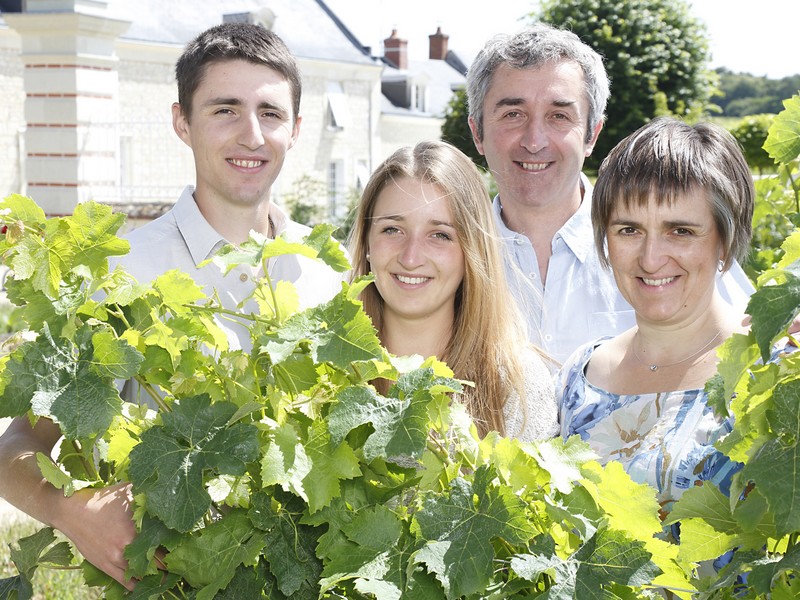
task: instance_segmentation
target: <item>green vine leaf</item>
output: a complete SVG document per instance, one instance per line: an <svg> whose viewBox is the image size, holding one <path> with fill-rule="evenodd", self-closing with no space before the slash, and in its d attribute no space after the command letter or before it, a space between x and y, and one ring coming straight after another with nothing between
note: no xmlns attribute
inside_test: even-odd
<svg viewBox="0 0 800 600"><path fill-rule="evenodd" d="M796 95L783 101L784 109L777 115L769 129L767 140L764 145L764 150L778 163L789 163L800 155L800 95Z"/></svg>
<svg viewBox="0 0 800 600"><path fill-rule="evenodd" d="M322 563L313 550L319 538L319 533L312 527L298 523L290 512L292 505L284 507L264 494L258 494L253 500L253 505L248 514L253 525L259 529L266 532L264 554L269 564L270 570L277 580L279 590L288 597L302 599L316 600L319 595L319 581L322 570Z"/></svg>
<svg viewBox="0 0 800 600"><path fill-rule="evenodd" d="M163 425L156 425L142 434L140 443L131 451L129 473L136 493L147 493L147 510L159 518L169 527L187 533L211 507L211 500L204 485L204 476L206 472L239 476L244 474L247 463L255 460L259 453L258 431L252 424L238 423L228 426L229 421L236 411L236 405L228 402L211 403L207 394L175 401L172 412L162 414Z"/></svg>
<svg viewBox="0 0 800 600"><path fill-rule="evenodd" d="M491 540L501 538L512 544L521 544L536 533L525 516L525 503L508 488L490 485L495 474L492 468L479 467L471 484L460 477L451 483L448 495L428 499L413 519L412 526L422 546L414 555L414 562L426 564L428 570L434 573L450 599L466 596L486 588L491 578L493 553Z"/></svg>
<svg viewBox="0 0 800 600"><path fill-rule="evenodd" d="M764 362L768 361L770 356L773 342L782 334L800 311L800 276L788 270L784 272L784 282L761 287L751 296L746 312L752 316L752 330L754 334Z"/></svg>
<svg viewBox="0 0 800 600"><path fill-rule="evenodd" d="M266 540L262 533L254 529L244 510L233 510L218 521L206 527L196 535L186 538L166 555L164 561L168 568L179 571L190 584L198 589L197 600L213 600L217 592L228 585L240 565L251 566L256 564L260 553L266 544Z"/></svg>
<svg viewBox="0 0 800 600"><path fill-rule="evenodd" d="M800 379L777 385L773 393L773 408L767 412L767 418L776 438L767 441L743 469L742 475L745 480L754 482L760 493L767 501L775 517L775 523L779 537L800 530Z"/></svg>

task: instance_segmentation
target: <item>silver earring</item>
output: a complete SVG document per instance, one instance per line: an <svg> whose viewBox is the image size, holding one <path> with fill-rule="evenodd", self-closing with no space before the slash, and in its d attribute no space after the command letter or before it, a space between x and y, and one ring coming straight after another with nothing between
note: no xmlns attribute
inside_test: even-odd
<svg viewBox="0 0 800 600"><path fill-rule="evenodd" d="M370 253L367 253L366 256L366 261L369 262L370 262Z"/></svg>
<svg viewBox="0 0 800 600"><path fill-rule="evenodd" d="M718 267L718 271L720 272L723 272L724 268L724 262L721 258L719 261Z"/></svg>

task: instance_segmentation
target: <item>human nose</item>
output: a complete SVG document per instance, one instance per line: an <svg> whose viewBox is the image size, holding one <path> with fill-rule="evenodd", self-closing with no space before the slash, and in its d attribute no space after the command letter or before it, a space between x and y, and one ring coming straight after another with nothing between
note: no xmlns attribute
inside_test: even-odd
<svg viewBox="0 0 800 600"><path fill-rule="evenodd" d="M538 119L530 118L525 125L520 140L520 144L527 150L532 153L538 152L543 148L547 146L547 137L542 123Z"/></svg>
<svg viewBox="0 0 800 600"><path fill-rule="evenodd" d="M265 140L260 122L257 115L250 115L242 120L242 124L239 135L239 143L249 149L253 150L259 148L264 145Z"/></svg>
<svg viewBox="0 0 800 600"><path fill-rule="evenodd" d="M666 243L659 236L646 236L644 240L639 262L642 269L649 273L656 273L669 259L669 255Z"/></svg>
<svg viewBox="0 0 800 600"><path fill-rule="evenodd" d="M406 269L413 269L420 266L424 263L425 256L422 243L416 235L410 235L404 242L400 250L398 261L401 266Z"/></svg>

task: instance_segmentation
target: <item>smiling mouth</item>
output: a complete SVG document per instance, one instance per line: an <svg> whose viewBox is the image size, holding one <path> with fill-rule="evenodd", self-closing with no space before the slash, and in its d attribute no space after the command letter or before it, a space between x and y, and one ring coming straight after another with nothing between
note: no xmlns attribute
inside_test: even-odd
<svg viewBox="0 0 800 600"><path fill-rule="evenodd" d="M667 277L669 278L656 279L640 278L647 286L660 286L665 285L669 283L675 279L675 277Z"/></svg>
<svg viewBox="0 0 800 600"><path fill-rule="evenodd" d="M550 163L543 163L539 162L535 163L531 163L518 161L517 164L524 170L532 172L536 172L544 170L548 167Z"/></svg>
<svg viewBox="0 0 800 600"><path fill-rule="evenodd" d="M255 168L261 166L266 161L258 160L249 160L231 159L227 159L229 163L235 166L243 168Z"/></svg>
<svg viewBox="0 0 800 600"><path fill-rule="evenodd" d="M402 283L412 285L418 285L424 283L431 278L425 277L411 277L399 275L394 276Z"/></svg>

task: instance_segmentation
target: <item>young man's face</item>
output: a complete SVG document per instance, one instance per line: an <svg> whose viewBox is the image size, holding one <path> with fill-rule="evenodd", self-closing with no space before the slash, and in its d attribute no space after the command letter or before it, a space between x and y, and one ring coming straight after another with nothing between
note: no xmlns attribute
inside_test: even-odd
<svg viewBox="0 0 800 600"><path fill-rule="evenodd" d="M192 100L191 117L187 119L177 104L173 106L173 124L180 138L192 149L196 163L197 179L196 197L204 202L218 202L233 206L249 206L269 201L271 188L282 167L286 153L295 144L301 119L293 114L290 83L279 73L268 67L243 60L226 60L209 64Z"/></svg>
<svg viewBox="0 0 800 600"><path fill-rule="evenodd" d="M564 61L535 68L518 69L503 64L495 71L483 107L483 139L478 139L474 122L470 122L476 146L485 157L495 178L503 205L540 206L575 201L580 202L579 177L585 158L591 153L602 125L596 125L587 143L588 102L584 88L583 71L576 62Z"/></svg>

